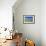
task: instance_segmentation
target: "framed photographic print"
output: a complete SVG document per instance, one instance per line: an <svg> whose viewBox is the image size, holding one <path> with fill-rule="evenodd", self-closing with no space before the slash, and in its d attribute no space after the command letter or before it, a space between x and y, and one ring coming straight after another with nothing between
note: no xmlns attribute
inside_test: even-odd
<svg viewBox="0 0 46 46"><path fill-rule="evenodd" d="M35 24L35 15L23 15L23 23L26 24Z"/></svg>

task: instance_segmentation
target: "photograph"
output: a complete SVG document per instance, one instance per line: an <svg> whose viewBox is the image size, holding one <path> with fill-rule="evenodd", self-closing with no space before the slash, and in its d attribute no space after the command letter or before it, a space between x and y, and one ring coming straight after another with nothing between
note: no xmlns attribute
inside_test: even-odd
<svg viewBox="0 0 46 46"><path fill-rule="evenodd" d="M35 24L35 15L24 15L23 18L23 23L26 24Z"/></svg>

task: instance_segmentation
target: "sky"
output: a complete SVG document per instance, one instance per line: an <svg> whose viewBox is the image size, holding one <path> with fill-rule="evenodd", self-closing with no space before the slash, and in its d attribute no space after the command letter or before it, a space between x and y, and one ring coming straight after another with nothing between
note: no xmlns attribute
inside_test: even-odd
<svg viewBox="0 0 46 46"><path fill-rule="evenodd" d="M8 27L6 28L12 29L12 7L16 1L17 0L0 0L0 27Z"/></svg>

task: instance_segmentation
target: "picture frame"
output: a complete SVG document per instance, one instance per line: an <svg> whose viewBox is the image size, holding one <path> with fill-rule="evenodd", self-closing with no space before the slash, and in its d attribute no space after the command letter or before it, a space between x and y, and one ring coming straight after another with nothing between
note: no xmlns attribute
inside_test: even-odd
<svg viewBox="0 0 46 46"><path fill-rule="evenodd" d="M23 15L23 24L35 24L35 15Z"/></svg>

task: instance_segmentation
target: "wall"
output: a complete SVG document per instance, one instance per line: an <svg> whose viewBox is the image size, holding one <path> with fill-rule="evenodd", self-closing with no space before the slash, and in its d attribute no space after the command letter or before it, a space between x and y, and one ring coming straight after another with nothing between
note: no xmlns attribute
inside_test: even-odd
<svg viewBox="0 0 46 46"><path fill-rule="evenodd" d="M36 44L36 46L41 46L41 0L22 0L22 2L18 4L18 6L16 2L16 5L13 6L13 14L14 14L14 20L16 21L14 23L15 24L15 29L17 29L18 30L18 32L22 32L24 35L23 34L24 38L28 38L28 39L31 39L34 40ZM23 15L35 15L35 24L23 24ZM20 2L21 0L17 2ZM17 5L17 6L16 6Z"/></svg>
<svg viewBox="0 0 46 46"><path fill-rule="evenodd" d="M42 0L41 3L41 37L42 39L41 38L42 44L42 46L46 46L46 0Z"/></svg>

